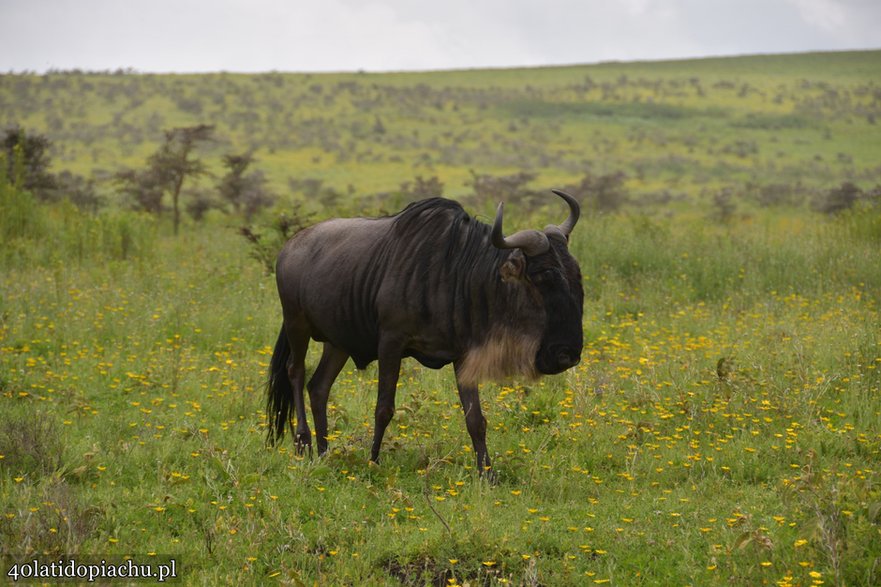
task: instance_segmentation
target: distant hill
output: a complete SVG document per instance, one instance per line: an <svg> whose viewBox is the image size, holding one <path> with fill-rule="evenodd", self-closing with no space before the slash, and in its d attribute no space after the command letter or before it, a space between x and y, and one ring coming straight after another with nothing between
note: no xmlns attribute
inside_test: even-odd
<svg viewBox="0 0 881 587"><path fill-rule="evenodd" d="M589 175L621 174L635 202L689 200L729 188L756 199L763 189L798 193L848 180L869 185L881 181L881 50L585 65L561 67L374 74L236 74L170 75L66 72L0 75L0 123L42 132L52 140L54 168L99 178L125 167L138 167L157 146L166 128L204 123L216 125L217 140L203 157L216 168L222 154L252 150L274 189L301 198L317 183L354 197L395 190L417 176L438 178L450 195L466 192L475 175L528 174L535 186L572 184Z"/></svg>

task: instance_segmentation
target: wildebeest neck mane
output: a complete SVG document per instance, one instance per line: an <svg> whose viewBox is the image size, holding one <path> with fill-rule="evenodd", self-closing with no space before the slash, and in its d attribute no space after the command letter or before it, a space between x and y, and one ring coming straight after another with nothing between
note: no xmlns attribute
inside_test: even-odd
<svg viewBox="0 0 881 587"><path fill-rule="evenodd" d="M473 218L457 202L441 198L431 198L411 204L393 218L393 224L388 234L388 244L394 251L385 251L388 258L393 259L395 273L406 278L411 286L403 289L410 295L419 295L422 319L429 320L432 314L442 312L435 317L447 319L450 340L464 341L468 345L477 343L488 334L488 325L499 319L510 299L510 292L503 296L498 279L498 268L512 252L494 248L491 242L491 227Z"/></svg>
<svg viewBox="0 0 881 587"><path fill-rule="evenodd" d="M430 255L434 270L446 268L469 272L476 269L491 270L499 257L507 257L508 252L495 249L490 242L491 227L474 219L455 201L435 197L412 203L394 217L390 240L404 248L417 246L417 250ZM421 255L415 254L410 257L415 262L425 261Z"/></svg>

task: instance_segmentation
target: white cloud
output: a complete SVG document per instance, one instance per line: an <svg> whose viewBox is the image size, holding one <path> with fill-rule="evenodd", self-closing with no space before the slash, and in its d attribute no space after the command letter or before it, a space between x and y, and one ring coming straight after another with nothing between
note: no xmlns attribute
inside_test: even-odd
<svg viewBox="0 0 881 587"><path fill-rule="evenodd" d="M843 3L833 0L785 0L790 4L796 7L804 21L825 31L836 31L841 29L847 25L848 21L847 9Z"/></svg>
<svg viewBox="0 0 881 587"><path fill-rule="evenodd" d="M130 66L143 71L264 71L272 69L290 71L430 69L578 63L611 60L651 59L745 53L881 47L881 3L877 0L662 0L444 0L169 0L0 0L0 71L56 68L111 69Z"/></svg>

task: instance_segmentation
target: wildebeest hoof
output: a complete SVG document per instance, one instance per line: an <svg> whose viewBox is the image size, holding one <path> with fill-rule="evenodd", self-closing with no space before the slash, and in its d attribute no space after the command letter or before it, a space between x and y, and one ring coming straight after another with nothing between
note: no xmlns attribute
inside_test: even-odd
<svg viewBox="0 0 881 587"><path fill-rule="evenodd" d="M312 450L311 435L308 433L297 433L295 439L295 451L297 456L304 456L308 448L308 455L311 460L312 456Z"/></svg>

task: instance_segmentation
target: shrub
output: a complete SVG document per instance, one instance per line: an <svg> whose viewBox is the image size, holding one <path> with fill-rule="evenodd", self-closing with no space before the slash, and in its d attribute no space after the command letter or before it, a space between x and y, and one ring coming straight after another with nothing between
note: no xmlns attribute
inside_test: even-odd
<svg viewBox="0 0 881 587"><path fill-rule="evenodd" d="M266 226L258 227L244 226L240 227L239 232L249 243L251 257L260 263L268 274L274 273L276 257L286 241L297 232L310 224L311 214L302 214L296 209L293 214L283 213L277 215L273 223Z"/></svg>
<svg viewBox="0 0 881 587"><path fill-rule="evenodd" d="M4 459L0 460L0 466L17 475L24 476L42 477L53 474L60 466L63 447L58 430L53 421L44 414L35 412L4 419L0 424L0 454L4 454Z"/></svg>
<svg viewBox="0 0 881 587"><path fill-rule="evenodd" d="M629 197L624 185L627 177L624 172L618 171L613 173L597 175L589 172L581 179L580 183L573 186L567 186L567 190L575 197L581 201L592 205L599 212L616 212L629 201Z"/></svg>
<svg viewBox="0 0 881 587"><path fill-rule="evenodd" d="M852 208L862 195L860 188L851 182L847 181L839 186L823 192L815 203L815 208L819 211L826 214L835 214Z"/></svg>

